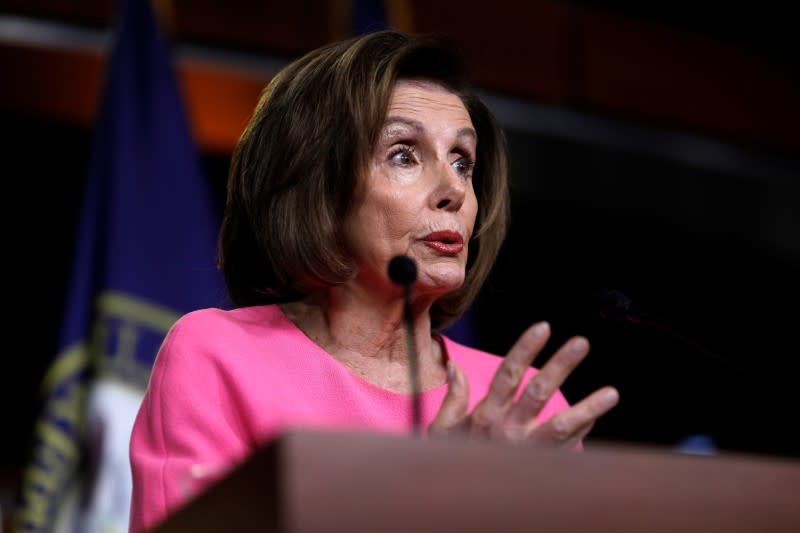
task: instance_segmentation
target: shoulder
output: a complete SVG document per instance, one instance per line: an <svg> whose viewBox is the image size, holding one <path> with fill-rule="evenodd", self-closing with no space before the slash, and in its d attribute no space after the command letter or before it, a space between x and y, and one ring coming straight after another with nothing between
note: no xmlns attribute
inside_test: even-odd
<svg viewBox="0 0 800 533"><path fill-rule="evenodd" d="M171 327L164 339L155 362L155 368L162 368L167 365L171 366L200 365L211 363L216 367L229 364L237 359L231 354L247 354L258 350L270 333L280 331L286 319L276 305L237 308L229 311L217 308L207 308L193 311L181 316Z"/></svg>
<svg viewBox="0 0 800 533"><path fill-rule="evenodd" d="M165 343L189 343L207 345L224 344L228 349L232 347L230 343L246 342L248 338L257 338L274 330L278 330L286 320L279 307L275 305L265 305L239 308L231 310L225 310L217 308L208 308L192 311L180 317L172 326L166 336Z"/></svg>
<svg viewBox="0 0 800 533"><path fill-rule="evenodd" d="M188 332L195 334L212 333L232 331L245 331L251 329L263 329L268 327L283 315L277 305L264 305L260 306L245 307L228 310L217 308L208 308L196 310L183 315L173 325L169 334L174 335L179 333L184 334Z"/></svg>

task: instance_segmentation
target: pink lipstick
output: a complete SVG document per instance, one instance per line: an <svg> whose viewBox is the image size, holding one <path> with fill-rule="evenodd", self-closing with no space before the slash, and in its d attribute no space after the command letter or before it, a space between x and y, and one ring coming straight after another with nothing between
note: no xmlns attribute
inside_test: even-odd
<svg viewBox="0 0 800 533"><path fill-rule="evenodd" d="M423 243L430 248L444 255L456 256L463 250L464 245L462 236L458 232L450 231L438 231L429 234L422 238Z"/></svg>

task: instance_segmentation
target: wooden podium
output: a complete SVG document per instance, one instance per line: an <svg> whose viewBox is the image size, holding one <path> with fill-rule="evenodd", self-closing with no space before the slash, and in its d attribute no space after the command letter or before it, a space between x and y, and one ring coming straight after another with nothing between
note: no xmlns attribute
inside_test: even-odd
<svg viewBox="0 0 800 533"><path fill-rule="evenodd" d="M453 440L432 440L373 434L300 432L283 435L165 521L156 533L251 532L584 532L800 532L800 461L744 455L690 456L657 449L590 444L583 453Z"/></svg>

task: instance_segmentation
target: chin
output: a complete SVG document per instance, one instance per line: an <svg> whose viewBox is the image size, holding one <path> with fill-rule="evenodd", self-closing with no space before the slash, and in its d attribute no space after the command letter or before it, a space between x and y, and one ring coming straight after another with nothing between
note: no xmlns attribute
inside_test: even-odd
<svg viewBox="0 0 800 533"><path fill-rule="evenodd" d="M456 268L439 268L429 272L423 272L418 276L419 284L419 289L427 292L429 291L444 294L457 290L463 285L465 278L464 268L460 266Z"/></svg>

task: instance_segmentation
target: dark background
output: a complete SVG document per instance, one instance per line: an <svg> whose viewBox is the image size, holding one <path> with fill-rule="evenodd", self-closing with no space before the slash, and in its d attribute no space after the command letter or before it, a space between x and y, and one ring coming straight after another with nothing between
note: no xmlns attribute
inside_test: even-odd
<svg viewBox="0 0 800 533"><path fill-rule="evenodd" d="M586 335L593 346L591 354L562 388L572 402L600 386L613 383L621 391L621 404L595 426L593 437L672 446L691 434L707 434L724 450L797 455L800 451L794 425L798 403L795 383L800 369L795 341L798 321L798 258L779 244L770 244L771 233L785 231L796 240L799 188L796 182L776 184L761 176L715 172L607 147L511 134L512 172L531 181L529 194L514 194L510 237L476 307L478 328L488 350L503 354L522 330L535 320L550 320L554 334L548 354L571 335ZM623 320L598 296L614 288L629 299L631 314L645 323ZM773 222L783 211L786 224Z"/></svg>
<svg viewBox="0 0 800 533"><path fill-rule="evenodd" d="M573 85L562 94L547 88L528 91L483 79L479 87L527 103L542 104L604 121L611 137L623 125L664 133L675 142L698 137L720 143L735 158L726 165L700 164L661 151L663 145L642 150L642 140L612 144L566 133L508 127L513 198L511 231L498 263L474 307L478 346L502 355L530 323L546 318L552 325L554 337L538 365L571 334L587 335L594 349L562 389L573 403L599 386L613 384L622 392L619 406L595 426L594 439L671 446L691 434L709 434L723 450L800 456L795 427L799 404L794 383L798 373L796 331L800 315L797 276L800 266L800 143L795 122L776 122L774 128L747 127L757 112L743 105L719 114L670 98L668 86L647 107L625 108L624 102L646 100L641 93L621 95L617 106L591 99ZM5 99L0 110L4 132L2 174L5 178L6 310L11 318L1 370L3 433L0 456L4 469L14 472L22 465L39 403L38 385L55 351L91 139L91 123ZM670 2L552 2L566 13L594 14L680 36L741 53L746 64L777 66L789 88L798 88L793 31L787 11L765 3L716 8ZM113 2L88 2L97 9L65 9L79 4L0 2L0 12L92 29L110 27ZM327 35L270 50L243 26L235 39L180 29L172 37L178 43L203 43L230 52L273 55L284 60L328 39ZM634 302L632 310L661 327L602 317L595 294L609 288L621 290ZM199 143L208 179L222 205L229 151ZM499 16L497 3L465 2L457 13L470 19ZM798 116L796 99L779 100L787 85L775 91L779 120ZM212 10L214 2L175 3L179 21L191 19L188 9ZM417 21L444 19L415 7ZM736 166L738 155L758 159L759 165ZM736 87L712 87L722 96ZM15 73L6 71L6 83L13 83ZM669 105L686 113L669 115ZM759 88L758 80L740 80Z"/></svg>

